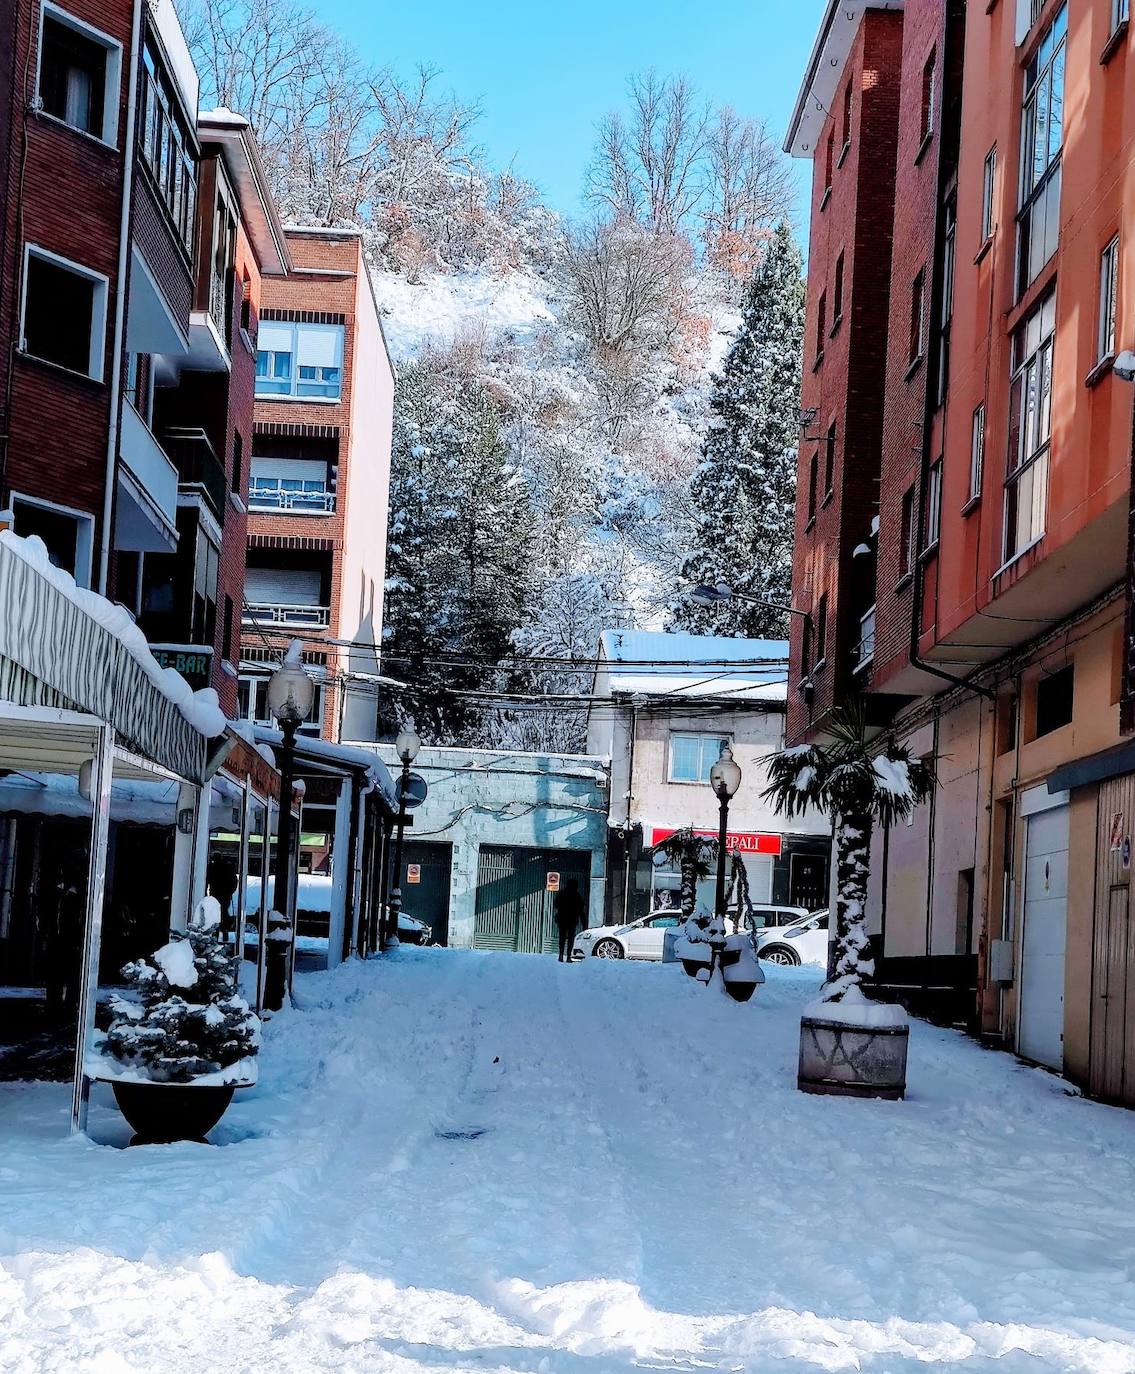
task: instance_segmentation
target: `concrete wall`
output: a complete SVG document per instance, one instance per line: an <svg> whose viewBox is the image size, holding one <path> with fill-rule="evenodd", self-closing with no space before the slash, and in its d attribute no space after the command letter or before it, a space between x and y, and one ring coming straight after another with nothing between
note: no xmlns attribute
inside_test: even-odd
<svg viewBox="0 0 1135 1374"><path fill-rule="evenodd" d="M473 945L479 851L482 844L591 851L590 925L602 924L606 870L608 787L603 761L586 756L538 755L472 749L422 748L412 768L429 783L428 800L416 811L408 839L452 843L453 859L449 919L449 945L468 948ZM392 745L375 745L375 750L395 772L398 766Z"/></svg>

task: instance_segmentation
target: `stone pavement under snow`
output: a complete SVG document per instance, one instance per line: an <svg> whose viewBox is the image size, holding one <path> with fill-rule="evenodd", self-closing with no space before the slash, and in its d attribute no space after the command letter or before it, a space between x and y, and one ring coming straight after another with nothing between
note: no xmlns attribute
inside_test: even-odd
<svg viewBox="0 0 1135 1374"><path fill-rule="evenodd" d="M1068 1096L1061 1082L951 1033L916 1024L910 1043L910 1095L904 1104L804 1097L794 1087L798 1010L819 981L813 971L773 969L752 1003L740 1007L686 979L679 968L610 963L563 966L546 957L403 950L388 959L299 979L300 1004L269 1027L258 1089L238 1100L213 1138L220 1144L119 1149L127 1134L109 1101L96 1099L90 1140L64 1138L68 1091L57 1085L0 1086L0 1369L6 1374L147 1374L480 1371L615 1374L630 1370L841 1370L1135 1371L1135 1116Z"/></svg>

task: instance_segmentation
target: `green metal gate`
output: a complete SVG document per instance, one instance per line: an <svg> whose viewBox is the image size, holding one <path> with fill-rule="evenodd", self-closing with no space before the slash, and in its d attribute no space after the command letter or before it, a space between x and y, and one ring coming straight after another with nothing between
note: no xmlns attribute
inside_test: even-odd
<svg viewBox="0 0 1135 1374"><path fill-rule="evenodd" d="M432 943L442 945L448 944L449 913L452 861L452 844L448 843L406 840L404 847L402 880L401 885L403 912L429 924L433 930ZM411 865L417 865L419 882L415 883L408 882L408 871Z"/></svg>
<svg viewBox="0 0 1135 1374"><path fill-rule="evenodd" d="M558 873L561 891L569 879L576 879L586 912L589 905L591 851L520 848L511 846L481 846L479 853L474 942L475 948L524 952L557 952L557 934L553 916L554 893L548 890L548 873Z"/></svg>

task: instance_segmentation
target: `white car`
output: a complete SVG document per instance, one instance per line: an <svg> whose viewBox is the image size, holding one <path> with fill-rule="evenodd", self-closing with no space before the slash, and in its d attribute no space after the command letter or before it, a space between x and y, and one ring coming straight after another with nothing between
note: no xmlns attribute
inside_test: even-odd
<svg viewBox="0 0 1135 1374"><path fill-rule="evenodd" d="M804 964L827 965L829 938L829 914L826 909L805 914L790 924L757 930L757 953L759 958L771 963L794 966Z"/></svg>
<svg viewBox="0 0 1135 1374"><path fill-rule="evenodd" d="M589 928L578 933L573 946L572 959L580 959L593 955L600 958L613 959L631 958L658 961L662 960L666 932L682 924L681 913L673 909L655 912L628 924Z"/></svg>

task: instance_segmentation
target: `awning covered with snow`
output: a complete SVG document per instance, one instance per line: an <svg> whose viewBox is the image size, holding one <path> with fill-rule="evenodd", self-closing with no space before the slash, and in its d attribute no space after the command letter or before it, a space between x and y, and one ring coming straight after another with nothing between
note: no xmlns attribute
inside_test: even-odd
<svg viewBox="0 0 1135 1374"><path fill-rule="evenodd" d="M206 778L207 740L223 731L225 722L211 690L195 693L178 673L157 665L142 634L126 611L94 593L78 587L70 575L52 566L41 541L0 532L0 698L19 706L50 707L82 712L110 724L122 746L189 782L200 783Z"/></svg>

